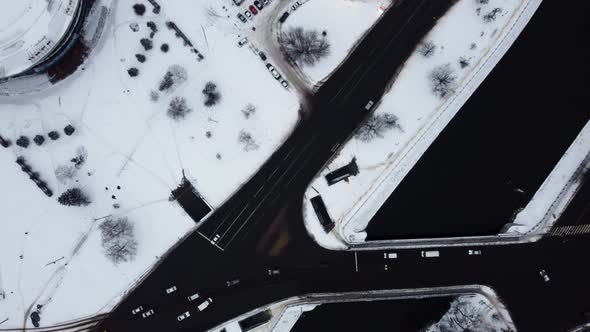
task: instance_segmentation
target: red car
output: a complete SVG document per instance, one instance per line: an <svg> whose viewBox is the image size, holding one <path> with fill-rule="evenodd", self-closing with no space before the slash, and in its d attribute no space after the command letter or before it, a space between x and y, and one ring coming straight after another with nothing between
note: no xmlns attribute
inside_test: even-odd
<svg viewBox="0 0 590 332"><path fill-rule="evenodd" d="M256 15L258 12L258 11L254 5L251 5L248 7L249 9L252 13L252 14Z"/></svg>

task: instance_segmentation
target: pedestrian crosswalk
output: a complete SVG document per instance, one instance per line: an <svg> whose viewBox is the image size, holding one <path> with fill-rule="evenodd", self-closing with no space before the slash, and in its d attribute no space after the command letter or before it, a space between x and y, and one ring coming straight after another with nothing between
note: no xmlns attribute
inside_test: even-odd
<svg viewBox="0 0 590 332"><path fill-rule="evenodd" d="M582 225L578 225L562 226L553 228L550 232L551 235L556 236L561 236L578 235L590 233L590 224L580 224Z"/></svg>

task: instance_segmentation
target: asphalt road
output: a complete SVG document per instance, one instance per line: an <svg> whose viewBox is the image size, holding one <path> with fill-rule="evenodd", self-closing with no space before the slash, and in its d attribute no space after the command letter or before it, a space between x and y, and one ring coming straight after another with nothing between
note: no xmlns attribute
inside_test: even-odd
<svg viewBox="0 0 590 332"><path fill-rule="evenodd" d="M566 242L560 238L549 238L530 245L485 247L481 256L468 256L466 248L441 248L441 258L421 259L419 250L400 250L398 259L386 262L382 252L337 252L324 250L309 237L304 227L301 214L301 201L305 188L311 179L367 114L365 107L369 100L377 101L396 72L421 38L452 1L404 1L399 7L387 13L344 64L315 95L312 110L287 141L243 188L210 217L203 226L167 255L163 262L126 298L100 326L99 331L203 331L257 307L292 296L318 292L333 292L484 284L496 289L506 303L520 331L565 331L567 327L577 325L588 305L584 302L590 294L590 288L580 287L590 275L584 267L582 253L587 236L570 237ZM131 310L141 305L145 310L154 309L154 315L146 319L131 314ZM196 307L206 298L213 298L213 303L202 313ZM544 283L539 273L540 269L546 269L552 280ZM189 310L191 317L179 323L177 316ZM240 284L229 287L225 281L240 279ZM187 297L199 292L199 299L189 303ZM165 289L176 285L176 292L167 295ZM278 270L278 274L270 275L268 270Z"/></svg>

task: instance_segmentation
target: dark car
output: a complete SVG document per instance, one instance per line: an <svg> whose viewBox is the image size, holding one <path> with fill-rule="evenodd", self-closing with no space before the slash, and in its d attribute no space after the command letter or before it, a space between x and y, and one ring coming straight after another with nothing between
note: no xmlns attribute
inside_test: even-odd
<svg viewBox="0 0 590 332"><path fill-rule="evenodd" d="M260 1L256 0L252 3L260 10L263 9L263 5Z"/></svg>
<svg viewBox="0 0 590 332"><path fill-rule="evenodd" d="M238 13L237 16L241 22L242 21L244 23L248 22L247 21L247 19L240 13Z"/></svg>
<svg viewBox="0 0 590 332"><path fill-rule="evenodd" d="M248 7L249 9L252 13L252 14L256 15L258 12L258 11L254 5L251 5Z"/></svg>

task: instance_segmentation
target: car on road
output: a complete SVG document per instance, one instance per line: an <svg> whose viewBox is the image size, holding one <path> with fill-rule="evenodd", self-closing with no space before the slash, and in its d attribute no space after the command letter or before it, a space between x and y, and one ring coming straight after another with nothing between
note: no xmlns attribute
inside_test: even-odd
<svg viewBox="0 0 590 332"><path fill-rule="evenodd" d="M132 310L132 314L134 315L142 311L143 311L143 307L142 306L138 306L138 307Z"/></svg>
<svg viewBox="0 0 590 332"><path fill-rule="evenodd" d="M545 282L549 282L550 280L550 279L545 269L544 269L540 271L540 274Z"/></svg>
<svg viewBox="0 0 590 332"><path fill-rule="evenodd" d="M177 287L176 286L172 286L166 289L166 291L167 294L170 294L176 291L177 289Z"/></svg>
<svg viewBox="0 0 590 332"><path fill-rule="evenodd" d="M384 258L387 259L397 259L398 256L397 253L384 253Z"/></svg>
<svg viewBox="0 0 590 332"><path fill-rule="evenodd" d="M365 107L365 111L366 109L367 111L371 109L374 104L375 103L371 100L369 101L368 102Z"/></svg>
<svg viewBox="0 0 590 332"><path fill-rule="evenodd" d="M142 314L142 318L146 318L152 316L154 314L154 310L152 309L151 309L147 311Z"/></svg>
<svg viewBox="0 0 590 332"><path fill-rule="evenodd" d="M474 256L475 255L480 255L482 254L481 250L477 250L469 249L468 251L468 255Z"/></svg>
<svg viewBox="0 0 590 332"><path fill-rule="evenodd" d="M256 0L253 3L255 7L259 10L262 10L263 9L263 5L260 1Z"/></svg>
<svg viewBox="0 0 590 332"><path fill-rule="evenodd" d="M259 12L258 11L254 5L250 5L248 8L253 15L255 15Z"/></svg>
<svg viewBox="0 0 590 332"><path fill-rule="evenodd" d="M269 276L278 275L280 274L280 270L278 269L268 269L268 274Z"/></svg>
<svg viewBox="0 0 590 332"><path fill-rule="evenodd" d="M251 12L247 10L247 11L244 12L244 14L248 19L252 20L253 18L253 16Z"/></svg>
<svg viewBox="0 0 590 332"><path fill-rule="evenodd" d="M202 311L206 309L213 301L211 298L208 298L197 307L199 311Z"/></svg>
<svg viewBox="0 0 590 332"><path fill-rule="evenodd" d="M237 14L238 19L244 23L247 23L247 20L245 16L240 13Z"/></svg>
<svg viewBox="0 0 590 332"><path fill-rule="evenodd" d="M241 47L248 43L248 39L249 38L245 37L238 42L238 47Z"/></svg>
<svg viewBox="0 0 590 332"><path fill-rule="evenodd" d="M194 300L199 298L199 294L197 293L195 293L189 296L188 297L188 301L190 302L194 301Z"/></svg>
<svg viewBox="0 0 590 332"><path fill-rule="evenodd" d="M283 87L288 89L289 85L287 81L283 79L281 79L280 82Z"/></svg>
<svg viewBox="0 0 590 332"><path fill-rule="evenodd" d="M278 80L279 78L280 80L281 76L275 68L269 63L268 62L266 66L269 71L270 71L274 78Z"/></svg>
<svg viewBox="0 0 590 332"><path fill-rule="evenodd" d="M240 283L240 279L238 278L232 280L226 281L227 287L230 287L238 285Z"/></svg>
<svg viewBox="0 0 590 332"><path fill-rule="evenodd" d="M427 258L431 258L440 257L440 252L436 250L433 250L429 251L421 251L421 257Z"/></svg>
<svg viewBox="0 0 590 332"><path fill-rule="evenodd" d="M190 313L191 312L187 311L186 312L178 316L177 319L179 322L184 320L189 317L190 317Z"/></svg>

